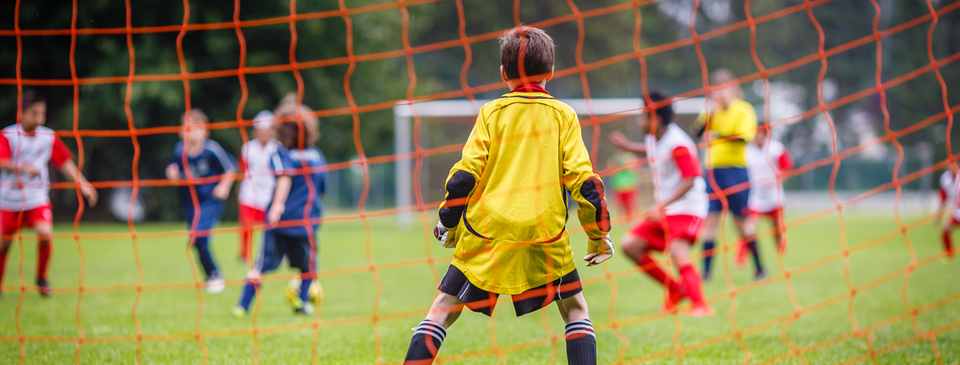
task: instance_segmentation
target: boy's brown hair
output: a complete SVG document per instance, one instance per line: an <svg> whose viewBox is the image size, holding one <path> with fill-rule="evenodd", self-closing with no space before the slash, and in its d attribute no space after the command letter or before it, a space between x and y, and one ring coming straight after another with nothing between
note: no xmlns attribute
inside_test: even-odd
<svg viewBox="0 0 960 365"><path fill-rule="evenodd" d="M507 76L510 80L521 79L521 76L525 77L544 76L550 73L554 65L555 55L555 46L552 38L541 29L524 25L520 25L504 32L499 39L501 50L501 63ZM541 78L533 78L532 82L542 81Z"/></svg>
<svg viewBox="0 0 960 365"><path fill-rule="evenodd" d="M190 124L193 125L198 125L202 124L204 125L209 122L208 118L204 112L200 109L196 108L191 108L189 112L185 112L181 117L181 124L186 126L187 119L189 116Z"/></svg>

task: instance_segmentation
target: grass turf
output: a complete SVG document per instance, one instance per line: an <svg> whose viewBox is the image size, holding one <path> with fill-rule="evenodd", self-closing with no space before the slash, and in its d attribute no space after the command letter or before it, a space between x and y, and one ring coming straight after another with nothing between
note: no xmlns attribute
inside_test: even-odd
<svg viewBox="0 0 960 365"><path fill-rule="evenodd" d="M27 285L34 281L35 243L29 238L11 249L0 307L0 363L17 363L21 355L17 323L26 339L23 356L25 364L70 363L124 364L140 359L148 364L209 362L215 364L279 363L364 364L401 362L412 332L436 294L435 286L448 264L450 251L440 248L420 225L406 232L396 229L391 217L371 219L370 261L366 254L366 231L359 221L331 223L321 228L320 279L326 293L316 331L311 326L313 318L294 316L282 296L286 277L264 283L256 322L257 336L252 335L253 318L235 319L228 312L237 300L246 266L237 259L236 235L225 233L214 238L214 254L231 285L221 294L202 293L202 313L195 288L165 288L143 291L135 312L144 340L138 350L133 312L138 274L131 239L118 237L84 238L79 246L69 238L56 240L49 278L58 291L51 299L41 299L35 291L25 291L17 319L21 265ZM597 335L600 364L625 361L676 364L678 346L692 346L682 351L683 364L741 364L749 350L751 363L778 360L789 364L800 363L790 349L799 348L805 361L818 364L853 360L869 364L871 349L881 364L935 364L932 340L917 335L938 329L935 344L944 363L960 362L960 305L951 300L960 296L960 280L955 280L959 262L921 265L904 281L912 257L893 217L845 215L846 245L863 248L851 252L846 275L838 215L832 214L791 227L783 266L792 271L788 284L781 274L770 238L762 239L760 245L771 280L752 285L752 270L727 268L733 257L717 259L713 280L704 287L718 313L710 318L694 318L657 314L663 291L619 254L605 267L579 268ZM516 319L508 298L502 298L492 321L479 314L465 313L450 331L440 354L453 364L525 364L566 363L560 317L554 307ZM186 254L184 237L138 240L144 286L191 282L194 256ZM929 222L907 232L918 262L941 252L937 228ZM126 224L82 224L81 234L128 233ZM138 234L182 230L179 224L137 224ZM571 235L575 254L584 255L586 238L581 233ZM81 302L76 289L82 266L80 248L86 261ZM436 259L432 268L424 262L427 245ZM847 274L851 285L859 288L852 302L848 297ZM906 305L922 308L913 322ZM616 238L629 227L620 224L613 229ZM741 287L733 302L728 294L732 287ZM863 331L856 337L850 314ZM57 232L70 233L72 227L62 224ZM192 335L199 330L203 335L200 344ZM734 334L734 323L741 335L739 341ZM292 274L285 266L279 273ZM84 341L78 346L81 328Z"/></svg>

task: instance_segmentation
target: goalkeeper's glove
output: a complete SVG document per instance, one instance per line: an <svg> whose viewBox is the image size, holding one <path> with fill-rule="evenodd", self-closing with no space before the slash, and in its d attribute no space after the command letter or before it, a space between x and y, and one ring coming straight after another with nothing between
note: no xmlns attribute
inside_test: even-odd
<svg viewBox="0 0 960 365"><path fill-rule="evenodd" d="M435 236L445 248L455 248L457 244L456 235L456 228L450 229L443 226L442 222L438 222L434 230L434 234Z"/></svg>
<svg viewBox="0 0 960 365"><path fill-rule="evenodd" d="M583 259L588 262L586 266L591 266L599 264L605 261L614 255L614 249L609 234L601 239L596 240L590 239L588 241L587 254Z"/></svg>

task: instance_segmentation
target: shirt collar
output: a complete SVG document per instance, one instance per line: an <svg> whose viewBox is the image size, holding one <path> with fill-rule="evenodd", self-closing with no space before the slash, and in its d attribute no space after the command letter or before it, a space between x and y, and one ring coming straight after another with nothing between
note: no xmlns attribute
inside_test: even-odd
<svg viewBox="0 0 960 365"><path fill-rule="evenodd" d="M520 86L512 90L511 89L511 93L522 92L537 92L546 94L550 95L543 87L538 84L527 83Z"/></svg>

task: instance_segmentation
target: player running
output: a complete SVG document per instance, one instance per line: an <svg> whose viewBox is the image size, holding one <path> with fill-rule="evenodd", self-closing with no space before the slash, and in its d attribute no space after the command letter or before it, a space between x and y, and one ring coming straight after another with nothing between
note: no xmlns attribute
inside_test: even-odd
<svg viewBox="0 0 960 365"><path fill-rule="evenodd" d="M211 252L209 245L212 229L219 224L225 201L230 193L236 171L236 161L216 142L208 139L209 133L207 128L208 118L200 109L191 109L182 116L180 136L182 140L175 145L166 172L167 178L171 180L192 179L197 180L184 185L180 189L180 200L190 232L190 238L198 254L200 262L206 276L205 289L211 293L218 293L223 291L225 285Z"/></svg>
<svg viewBox="0 0 960 365"><path fill-rule="evenodd" d="M439 211L440 220L434 233L445 247L454 248L453 261L438 287L440 291L426 317L415 330L403 364L431 364L437 355L448 329L460 316L463 306L490 316L499 295L511 295L517 316L536 311L555 301L566 326L565 336L568 364L597 364L596 341L566 230L566 192L570 192L579 207L579 219L588 238L587 266L599 264L614 254L608 234L610 227L602 181L593 171L588 153L583 143L577 115L571 107L553 98L543 87L553 75L555 45L552 39L540 29L522 25L506 31L499 39L501 50L501 76L512 91L481 107L474 127L462 151L462 158L451 170L445 185L447 195Z"/></svg>
<svg viewBox="0 0 960 365"><path fill-rule="evenodd" d="M778 254L782 254L786 251L787 245L786 237L782 235L780 224L783 214L783 204L786 198L781 179L778 174L794 169L793 159L784 145L780 142L772 139L769 130L769 124L759 124L754 142L747 145L746 152L749 179L751 184L748 206L750 219L754 232L760 218L766 218L771 221L778 250ZM744 245L739 245L735 263L739 267L744 266L745 259L748 248Z"/></svg>
<svg viewBox="0 0 960 365"><path fill-rule="evenodd" d="M241 151L240 165L244 178L240 185L238 194L239 212L239 222L241 227L240 244L240 258L244 263L250 259L254 230L254 225L265 223L266 209L273 196L276 178L270 165L270 159L280 144L274 137L276 133L273 127L273 114L267 110L263 110L256 115L253 121L254 131L254 139L249 141L242 146Z"/></svg>
<svg viewBox="0 0 960 365"><path fill-rule="evenodd" d="M721 211L725 209L733 215L735 225L742 239L754 258L756 281L766 277L755 241L755 230L748 218L749 183L745 153L745 147L754 140L757 127L757 116L754 107L742 99L742 92L739 85L728 85L737 81L729 70L719 69L710 74L711 85L729 84L722 88L711 90L709 108L698 117L694 124L699 128L699 134L707 144L707 163L706 192L714 195L709 204L709 213L705 221L705 228L703 232L703 280L709 280L713 256L719 252L714 250ZM715 191L714 182L719 190Z"/></svg>
<svg viewBox="0 0 960 365"><path fill-rule="evenodd" d="M939 183L939 189L941 204L941 208L938 214L942 214L947 211L950 212L949 217L942 220L941 229L942 242L947 259L952 259L956 256L952 243L952 230L960 225L960 207L956 200L956 194L958 187L955 174L949 166L946 171L941 175Z"/></svg>
<svg viewBox="0 0 960 365"><path fill-rule="evenodd" d="M267 220L274 227L264 232L264 239L256 264L249 270L239 303L231 310L234 316L245 317L259 287L261 274L278 269L285 256L291 266L301 271L299 296L288 295L295 313L311 315L315 310L309 300L309 289L316 276L316 250L318 243L316 236L323 207L320 197L325 191L325 173L322 169L326 164L325 157L315 145L319 139L319 122L310 109L301 105L292 104L281 106L275 117L287 119L277 127L281 147L270 157L271 168L276 174L276 188L268 207ZM301 115L304 133L294 118L298 110ZM306 140L299 139L303 135Z"/></svg>
<svg viewBox="0 0 960 365"><path fill-rule="evenodd" d="M688 298L692 301L691 309L683 313L693 316L706 316L714 314L714 309L707 304L704 298L700 277L689 256L692 247L702 229L708 206L708 197L697 154L696 144L683 130L671 122L674 113L668 97L655 91L648 96L653 103L665 102L639 116L637 121L646 138L644 143L630 142L621 132L614 132L610 137L611 143L628 151L647 156L651 162L656 203L645 219L624 235L621 241L622 251L646 273L667 288L663 311L672 311L682 299ZM678 268L682 283L678 282L662 269L649 255L650 251L669 252Z"/></svg>
<svg viewBox="0 0 960 365"><path fill-rule="evenodd" d="M41 295L45 297L53 293L47 278L50 257L52 252L52 209L49 198L50 181L47 165L51 164L69 180L79 183L81 193L92 208L98 200L97 192L75 165L70 151L52 129L45 127L46 115L46 100L38 93L32 90L24 93L21 99L22 114L19 123L4 128L0 137L0 229L0 283L2 279L8 254L14 235L24 227L35 229L38 241L38 259L36 277L36 284Z"/></svg>

